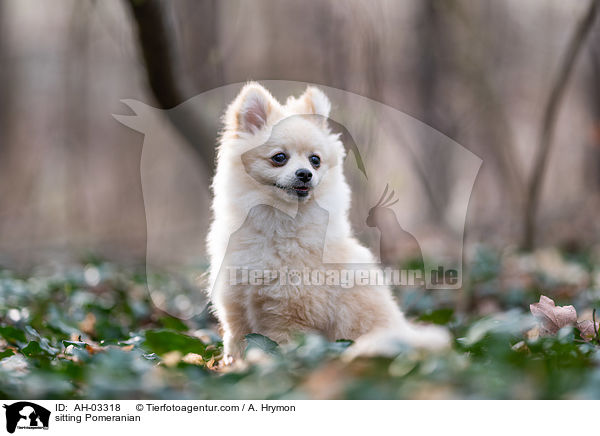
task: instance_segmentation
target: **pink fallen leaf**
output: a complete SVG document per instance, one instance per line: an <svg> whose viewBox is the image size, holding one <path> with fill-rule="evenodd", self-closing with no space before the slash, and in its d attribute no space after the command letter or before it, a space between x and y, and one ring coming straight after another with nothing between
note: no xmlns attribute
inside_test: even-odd
<svg viewBox="0 0 600 436"><path fill-rule="evenodd" d="M554 300L542 295L538 303L530 304L530 310L533 315L540 323L540 336L547 336L556 334L560 329L568 325L575 325L577 321L577 314L575 309L572 305L566 306L555 306Z"/></svg>
<svg viewBox="0 0 600 436"><path fill-rule="evenodd" d="M596 336L596 332L600 329L599 323L597 321L594 329L594 322L590 320L585 320L577 323L577 328L579 329L581 338L585 341L589 341L593 340Z"/></svg>

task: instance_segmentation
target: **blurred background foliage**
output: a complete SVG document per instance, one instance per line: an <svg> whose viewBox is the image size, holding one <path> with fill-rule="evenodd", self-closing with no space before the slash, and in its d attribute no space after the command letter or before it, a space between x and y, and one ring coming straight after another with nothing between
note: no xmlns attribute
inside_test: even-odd
<svg viewBox="0 0 600 436"><path fill-rule="evenodd" d="M551 144L539 194L539 209L535 215L535 244L590 249L597 245L600 180L600 143L598 125L600 93L600 28L592 18L575 52L571 44L596 1L566 2L558 0L507 1L434 0L394 1L265 1L119 0L59 0L51 3L32 0L1 0L0 11L0 263L17 268L92 253L121 262L140 262L146 251L146 232L139 171L142 136L116 122L110 115L125 111L120 99L131 98L169 109L205 90L247 80L284 79L326 85L372 98L418 119L446 135L482 158L484 163L474 187L467 220L467 244L483 241L494 246L523 245L525 205L530 203L531 180L540 150ZM210 177L216 131L203 131L198 119L165 134L170 142L178 143L195 129L199 161ZM543 140L544 124L553 90L560 89L550 141ZM439 168L426 177L443 181L452 173L446 155L428 156ZM452 183L438 183L449 191L436 193L443 214L449 214ZM570 66L564 86L558 86L565 66ZM419 216L435 226L438 216ZM181 192L182 197L190 199L194 192ZM391 159L377 165L395 165Z"/></svg>
<svg viewBox="0 0 600 436"><path fill-rule="evenodd" d="M596 19L598 1L518 0L325 1L107 0L0 0L0 266L0 398L599 398L600 392L599 348L568 328L551 338L532 338L528 306L544 293L560 304L574 304L582 319L589 319L600 298L599 194L600 190L600 29ZM448 326L457 338L451 351L440 355L424 355L413 350L397 349L397 357L346 361L340 357L348 342L328 343L316 336L304 336L285 346L258 336L249 338L248 366L237 371L218 371L221 352L218 329L208 311L184 322L159 311L149 300L145 277L146 225L139 171L142 137L116 122L110 114L122 112L121 98L134 98L162 108L171 108L206 90L251 79L285 79L327 85L372 98L421 120L484 159L472 196L466 226L464 288L459 292L424 292L418 289L397 289L397 296L411 317ZM201 141L193 146L207 176L211 175L215 134L192 120L167 132L171 141L184 144L191 128ZM440 170L427 176L443 181L449 175L444 154L434 157ZM451 213L450 205L442 202L442 213ZM420 218L435 225L435 215Z"/></svg>

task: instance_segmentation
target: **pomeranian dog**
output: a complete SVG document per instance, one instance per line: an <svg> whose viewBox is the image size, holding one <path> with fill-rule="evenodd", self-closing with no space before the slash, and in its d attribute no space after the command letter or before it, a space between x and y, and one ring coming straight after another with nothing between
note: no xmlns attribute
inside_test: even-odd
<svg viewBox="0 0 600 436"><path fill-rule="evenodd" d="M226 110L223 130L218 148L216 173L212 185L214 196L212 207L214 216L207 242L210 259L210 297L223 330L225 358L227 363L242 357L247 333L259 333L279 342L285 342L296 332L317 332L330 340L347 339L356 341L348 350L349 354L385 354L392 340L419 348L439 349L448 346L451 337L442 327L412 324L405 319L387 286L355 285L349 288L336 282L305 283L301 280L284 280L266 272L298 271L325 272L332 268L352 270L358 264L376 265L376 257L353 237L348 215L350 204L350 190L343 173L344 147L337 134L331 133L327 120L331 107L329 99L318 88L310 87L298 98L291 97L282 105L259 83L248 83ZM250 280L240 279L240 275L250 276Z"/></svg>

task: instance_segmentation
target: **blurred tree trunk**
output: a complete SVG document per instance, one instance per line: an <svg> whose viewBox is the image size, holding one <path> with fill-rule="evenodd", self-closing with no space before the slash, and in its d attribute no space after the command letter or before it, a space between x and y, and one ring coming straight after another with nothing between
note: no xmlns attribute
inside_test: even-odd
<svg viewBox="0 0 600 436"><path fill-rule="evenodd" d="M347 38L345 38L345 21L336 10L336 4L330 1L323 3L321 10L317 17L319 21L318 28L323 29L322 43L327 56L323 56L325 65L323 75L325 84L341 89L346 89L348 86L348 76L347 72L348 64L348 60L350 56Z"/></svg>
<svg viewBox="0 0 600 436"><path fill-rule="evenodd" d="M493 185L488 189L497 190L498 200L497 205L505 211L503 225L505 229L511 229L520 222L525 186L523 170L515 141L515 134L507 112L508 102L506 97L510 92L502 82L502 68L498 66L499 59L519 56L518 51L514 50L514 24L511 13L507 9L507 5L501 2L483 3L472 11L467 10L464 3L459 1L444 2L445 12L453 17L454 27L464 29L466 39L460 42L462 48L460 55L454 57L464 93L472 99L472 105L467 112L469 120L459 118L459 135L474 132L477 139L471 149L483 159L493 180Z"/></svg>
<svg viewBox="0 0 600 436"><path fill-rule="evenodd" d="M160 107L164 109L171 109L192 97L198 92L187 73L176 36L173 3L162 0L126 0L136 26L139 45L145 66L149 86ZM217 132L213 129L211 120L196 108L186 106L175 115L172 111L166 111L167 115L176 128L198 154L199 158L203 161L210 173L214 170L214 155ZM218 17L217 1L201 2L205 7L204 12L197 15L201 21L195 23L198 27L208 29L210 37L195 42L196 54L202 59L209 59L215 49L217 39L215 23ZM205 81L211 75L203 76ZM208 89L201 84L201 89Z"/></svg>
<svg viewBox="0 0 600 436"><path fill-rule="evenodd" d="M559 70L549 94L540 128L538 148L534 157L534 166L529 182L523 217L524 227L522 247L527 250L533 249L536 241L536 219L545 176L552 145L556 121L566 86L578 57L587 38L593 26L600 4L600 0L591 0L584 15L575 28L559 66Z"/></svg>
<svg viewBox="0 0 600 436"><path fill-rule="evenodd" d="M72 114L62 118L64 125L62 130L64 137L60 152L65 154L60 158L65 172L63 183L65 202L65 221L64 228L72 231L64 231L64 235L69 234L68 244L77 244L82 242L75 239L76 237L93 238L93 231L89 214L90 209L89 205L92 200L87 198L86 193L87 188L86 179L89 172L90 159L89 132L89 102L91 27L91 10L92 4L88 2L76 2L73 6L64 37L63 85L63 105L62 114Z"/></svg>
<svg viewBox="0 0 600 436"><path fill-rule="evenodd" d="M452 138L456 138L455 124L450 106L445 100L443 89L451 73L445 54L453 52L450 46L452 38L451 30L440 11L439 0L421 0L418 21L420 30L418 39L420 46L417 69L418 93L421 106L421 112L420 119L426 124ZM439 224L444 223L444 215L448 205L449 191L452 186L450 178L450 149L442 147L440 153L435 156L427 156L431 161L435 170L427 174L428 180L422 181L436 187L434 190L427 190L430 197L431 208L429 212L432 219Z"/></svg>
<svg viewBox="0 0 600 436"><path fill-rule="evenodd" d="M13 79L11 72L11 63L9 57L9 48L7 42L8 35L7 28L6 3L0 1L0 103L0 170L6 164L9 145L10 128L11 124L10 116L11 116ZM3 175L6 172L2 171Z"/></svg>
<svg viewBox="0 0 600 436"><path fill-rule="evenodd" d="M590 59L591 69L589 81L589 85L588 102L592 118L592 128L590 134L590 139L591 145L589 153L589 159L586 159L587 167L592 185L596 194L600 194L600 29L596 28L590 47Z"/></svg>
<svg viewBox="0 0 600 436"><path fill-rule="evenodd" d="M194 94L210 90L223 85L224 76L222 55L219 44L219 22L220 8L218 0L185 0L178 9L183 24L188 31L182 34L182 42L185 59L189 59L187 73L191 80Z"/></svg>

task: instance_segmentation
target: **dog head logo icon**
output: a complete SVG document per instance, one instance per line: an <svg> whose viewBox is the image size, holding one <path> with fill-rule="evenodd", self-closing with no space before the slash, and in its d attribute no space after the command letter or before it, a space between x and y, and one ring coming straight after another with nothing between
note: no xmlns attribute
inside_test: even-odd
<svg viewBox="0 0 600 436"><path fill-rule="evenodd" d="M49 425L50 411L43 407L31 402L22 401L8 405L4 405L6 417L6 428L9 433L14 433L17 428L22 429L47 429Z"/></svg>

